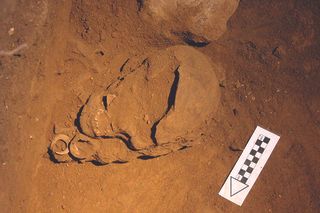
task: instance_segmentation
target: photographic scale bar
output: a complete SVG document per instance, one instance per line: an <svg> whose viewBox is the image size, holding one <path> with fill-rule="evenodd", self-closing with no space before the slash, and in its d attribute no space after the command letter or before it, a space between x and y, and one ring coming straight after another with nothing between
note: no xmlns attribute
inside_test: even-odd
<svg viewBox="0 0 320 213"><path fill-rule="evenodd" d="M240 206L241 206L251 189L263 168L280 138L279 136L262 128L258 126L255 130L241 155L229 175L221 189L219 195L227 199Z"/></svg>

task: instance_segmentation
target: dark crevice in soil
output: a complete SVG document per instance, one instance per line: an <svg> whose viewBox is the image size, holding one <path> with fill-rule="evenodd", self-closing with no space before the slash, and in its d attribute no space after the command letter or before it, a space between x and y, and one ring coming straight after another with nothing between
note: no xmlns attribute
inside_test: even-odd
<svg viewBox="0 0 320 213"><path fill-rule="evenodd" d="M49 158L53 163L57 164L62 163L60 162L54 157L54 153L53 152L50 148L49 146L47 152L49 156Z"/></svg>
<svg viewBox="0 0 320 213"><path fill-rule="evenodd" d="M145 155L141 155L143 156L139 156L138 159L145 160L153 159L158 157L160 156L155 156Z"/></svg>
<svg viewBox="0 0 320 213"><path fill-rule="evenodd" d="M92 160L91 163L96 166L103 166L109 164L107 163L103 163L97 160Z"/></svg>
<svg viewBox="0 0 320 213"><path fill-rule="evenodd" d="M74 121L74 126L76 126L76 127L80 133L84 134L85 135L83 132L82 127L81 129L80 119L82 112L86 104L88 103L91 96L91 94L87 99L85 103L83 103L85 104L81 106L78 112Z"/></svg>
<svg viewBox="0 0 320 213"><path fill-rule="evenodd" d="M100 162L98 158L97 160L92 160L91 163L96 166L102 166L107 165L112 163L115 164L124 164L129 162L127 161L123 161L117 160L113 161L110 163L105 163L101 161Z"/></svg>
<svg viewBox="0 0 320 213"><path fill-rule="evenodd" d="M104 106L105 110L109 110L107 108L108 105L107 100L107 96L103 96L102 101L102 102Z"/></svg>
<svg viewBox="0 0 320 213"><path fill-rule="evenodd" d="M76 119L74 121L74 125L76 126L80 133L84 134L82 129L81 127L80 120L81 114L85 106L84 104L83 107L82 105L78 112L76 116Z"/></svg>
<svg viewBox="0 0 320 213"><path fill-rule="evenodd" d="M202 36L194 34L188 31L184 32L173 32L173 34L179 37L187 44L194 47L203 47L209 44L210 42L209 40Z"/></svg>
<svg viewBox="0 0 320 213"><path fill-rule="evenodd" d="M178 71L179 66L174 73L175 76L174 79L169 95L168 100L168 107L165 113L166 114L170 111L173 106L174 108L176 98L177 88L178 90L178 85L180 77L180 73Z"/></svg>
<svg viewBox="0 0 320 213"><path fill-rule="evenodd" d="M140 11L143 9L144 5L144 0L137 0L137 8L138 12L142 12Z"/></svg>
<svg viewBox="0 0 320 213"><path fill-rule="evenodd" d="M112 161L112 163L119 164L124 164L129 162L127 161L115 160L116 161Z"/></svg>
<svg viewBox="0 0 320 213"><path fill-rule="evenodd" d="M120 70L118 71L122 72L124 68L129 61L131 59L128 58L120 68Z"/></svg>
<svg viewBox="0 0 320 213"><path fill-rule="evenodd" d="M124 132L120 132L119 134L121 135L113 136L97 136L92 138L98 139L96 138L107 139L116 138L122 141L127 147L129 149L133 151L136 151L136 149L132 144L131 140L131 136L128 133Z"/></svg>
<svg viewBox="0 0 320 213"><path fill-rule="evenodd" d="M151 128L151 138L154 144L157 145L158 145L158 144L157 140L155 136L156 134L156 130L157 126L159 123L164 116L160 119L160 120L156 121Z"/></svg>
<svg viewBox="0 0 320 213"><path fill-rule="evenodd" d="M192 146L185 145L180 148L177 150L179 151L190 148Z"/></svg>
<svg viewBox="0 0 320 213"><path fill-rule="evenodd" d="M150 68L150 63L148 58L147 58L142 61L142 65L144 65L148 71ZM139 67L140 67L140 66L139 65Z"/></svg>
<svg viewBox="0 0 320 213"><path fill-rule="evenodd" d="M157 145L158 145L158 143L155 135L156 135L157 126L161 120L165 117L174 106L175 104L176 95L178 87L179 79L180 79L180 75L179 70L178 72L179 66L174 72L174 80L172 85L170 91L168 99L168 105L166 110L162 117L157 121L154 123L151 129L151 138L154 144Z"/></svg>
<svg viewBox="0 0 320 213"><path fill-rule="evenodd" d="M129 149L134 151L136 150L135 148L132 144L131 140L131 136L127 133L125 132L121 132L121 135L124 135L122 136L119 135L115 137L115 138L119 139L124 142Z"/></svg>

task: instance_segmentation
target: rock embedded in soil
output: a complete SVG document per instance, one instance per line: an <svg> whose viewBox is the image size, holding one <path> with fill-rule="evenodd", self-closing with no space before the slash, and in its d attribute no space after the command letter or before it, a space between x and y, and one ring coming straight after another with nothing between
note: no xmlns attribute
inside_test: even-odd
<svg viewBox="0 0 320 213"><path fill-rule="evenodd" d="M190 39L194 38L196 39L200 37L206 41L218 39L227 29L227 22L228 20L238 7L239 0L212 0L210 1L202 0L143 0L143 6L139 5L139 12L146 21L156 26L168 27L168 32L175 32L179 35L186 35L186 33L190 35ZM162 32L165 29L161 29Z"/></svg>

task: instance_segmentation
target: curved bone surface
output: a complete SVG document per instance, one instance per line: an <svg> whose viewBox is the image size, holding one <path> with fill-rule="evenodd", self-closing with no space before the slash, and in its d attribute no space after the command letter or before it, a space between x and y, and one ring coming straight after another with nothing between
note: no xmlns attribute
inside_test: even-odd
<svg viewBox="0 0 320 213"><path fill-rule="evenodd" d="M182 137L187 137L203 123L206 118L217 110L220 95L217 78L215 73L218 68L214 66L206 56L193 48L185 46L175 46L163 50L151 52L145 57L130 59L125 65L123 69L123 76L109 86L105 91L94 94L92 94L87 103L82 110L80 118L80 126L83 133L91 137L120 137L125 139L131 143L127 146L135 151L173 142Z"/></svg>

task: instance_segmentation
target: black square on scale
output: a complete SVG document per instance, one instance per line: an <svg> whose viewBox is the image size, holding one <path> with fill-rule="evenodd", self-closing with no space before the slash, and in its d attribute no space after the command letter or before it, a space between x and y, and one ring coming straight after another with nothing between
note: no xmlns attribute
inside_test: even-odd
<svg viewBox="0 0 320 213"><path fill-rule="evenodd" d="M240 168L239 175L243 176L245 174L245 170L241 169Z"/></svg>
<svg viewBox="0 0 320 213"><path fill-rule="evenodd" d="M247 170L247 172L251 174L253 170L253 168L252 167L248 167Z"/></svg>
<svg viewBox="0 0 320 213"><path fill-rule="evenodd" d="M262 141L258 139L256 142L256 145L260 146L262 143Z"/></svg>
<svg viewBox="0 0 320 213"><path fill-rule="evenodd" d="M264 148L260 147L259 146L258 152L262 154L264 152Z"/></svg>
<svg viewBox="0 0 320 213"><path fill-rule="evenodd" d="M244 183L245 184L248 179L249 178L243 177L242 178L240 182Z"/></svg>
<svg viewBox="0 0 320 213"><path fill-rule="evenodd" d="M247 159L246 159L244 164L248 166L250 165L251 161Z"/></svg>
<svg viewBox="0 0 320 213"><path fill-rule="evenodd" d="M266 137L265 137L263 141L266 143L268 143L270 140L270 138Z"/></svg>
<svg viewBox="0 0 320 213"><path fill-rule="evenodd" d="M254 156L255 156L256 152L255 150L251 150L250 154Z"/></svg>
<svg viewBox="0 0 320 213"><path fill-rule="evenodd" d="M259 159L260 158L254 157L252 160L252 162L257 163Z"/></svg>

